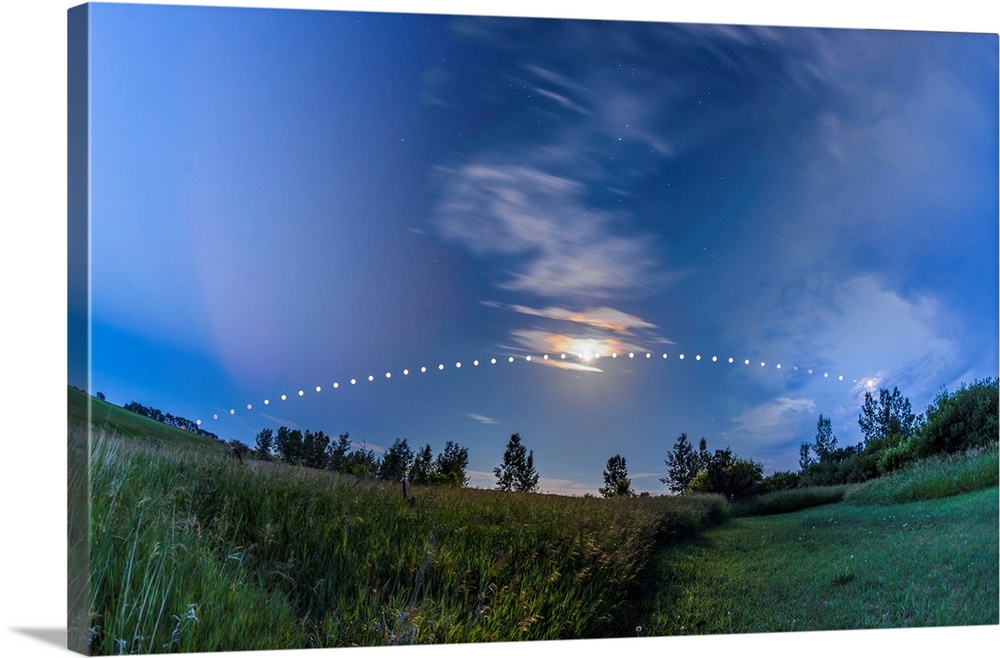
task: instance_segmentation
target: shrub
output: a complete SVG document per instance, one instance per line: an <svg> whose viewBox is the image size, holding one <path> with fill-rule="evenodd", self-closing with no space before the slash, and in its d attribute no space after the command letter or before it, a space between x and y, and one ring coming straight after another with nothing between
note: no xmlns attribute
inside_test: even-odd
<svg viewBox="0 0 1000 658"><path fill-rule="evenodd" d="M778 491L765 494L733 506L732 511L733 516L752 516L789 513L821 505L839 502L843 499L849 485L838 485L836 486L808 487L791 490Z"/></svg>
<svg viewBox="0 0 1000 658"><path fill-rule="evenodd" d="M945 391L940 392L926 412L926 421L917 436L916 453L921 457L944 453L953 453L985 445L997 440L998 434L998 402L1000 398L997 378L977 381L967 387L964 383L953 395Z"/></svg>
<svg viewBox="0 0 1000 658"><path fill-rule="evenodd" d="M997 485L1000 468L996 441L991 445L975 448L963 453L948 455L938 455L913 463L891 474L856 485L847 492L845 500L861 505L893 504L940 498L976 491Z"/></svg>

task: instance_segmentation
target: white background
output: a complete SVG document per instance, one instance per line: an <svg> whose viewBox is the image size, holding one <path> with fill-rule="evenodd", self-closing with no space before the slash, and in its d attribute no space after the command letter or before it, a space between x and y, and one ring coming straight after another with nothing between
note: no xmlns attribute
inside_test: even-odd
<svg viewBox="0 0 1000 658"><path fill-rule="evenodd" d="M0 90L0 208L0 266L3 276L0 285L0 479L3 487L0 548L2 611L0 615L0 653L7 657L64 655L66 582L65 512L66 292L66 10L76 3L53 0L7 0L0 10ZM997 33L1000 13L994 4L978 0L926 4L844 0L819 8L803 2L693 0L684 6L653 9L643 0L616 0L610 3L503 0L401 2L397 0L346 1L186 2L162 0L157 4L194 4L626 19L694 22L936 30ZM691 654L714 655L822 656L871 655L882 652L912 656L938 656L979 646L994 650L1000 645L1000 626L986 627L677 638L364 649L311 650L200 655L279 656L502 656L514 651L526 658L616 652L639 657ZM892 5L907 7L905 15L893 12Z"/></svg>

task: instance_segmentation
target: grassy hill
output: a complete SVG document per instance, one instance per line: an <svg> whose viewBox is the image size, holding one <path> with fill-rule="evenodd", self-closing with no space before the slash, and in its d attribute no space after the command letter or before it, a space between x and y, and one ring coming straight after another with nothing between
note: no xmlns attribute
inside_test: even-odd
<svg viewBox="0 0 1000 658"><path fill-rule="evenodd" d="M1000 566L997 451L995 446L966 455L934 459L897 474L868 482L848 490L845 501L790 513L734 519L723 526L707 529L697 538L665 547L657 557L652 590L654 609L646 626L655 634L670 635L998 624Z"/></svg>
<svg viewBox="0 0 1000 658"><path fill-rule="evenodd" d="M998 624L998 501L996 448L926 464L853 490L835 487L768 500L743 512L766 515L727 519L736 511L717 495L613 499L589 499L444 487L413 487L414 504L403 499L396 485L280 463L226 460L223 443L173 428L69 389L70 455L91 449L71 475L70 491L86 492L80 481L89 473L89 545L91 585L82 629L84 648L98 654L236 650L657 635L983 624ZM87 442L88 404L95 433ZM766 512L813 505L787 514Z"/></svg>
<svg viewBox="0 0 1000 658"><path fill-rule="evenodd" d="M192 451L215 455L224 453L226 446L223 442L179 429L137 414L107 402L94 398L78 388L68 386L68 423L70 431L83 429L87 426L88 406L94 431L103 435L115 436L147 447L186 451Z"/></svg>

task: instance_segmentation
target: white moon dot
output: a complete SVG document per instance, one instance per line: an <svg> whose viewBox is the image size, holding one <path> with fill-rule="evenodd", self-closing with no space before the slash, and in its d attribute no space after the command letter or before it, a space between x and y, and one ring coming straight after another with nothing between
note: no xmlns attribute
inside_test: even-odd
<svg viewBox="0 0 1000 658"><path fill-rule="evenodd" d="M197 419L195 422L197 423L195 424L200 426L202 424L202 420L200 419Z"/></svg>
<svg viewBox="0 0 1000 658"><path fill-rule="evenodd" d="M334 382L332 386L333 386L334 390L335 389L339 388L339 382Z"/></svg>
<svg viewBox="0 0 1000 658"><path fill-rule="evenodd" d="M508 358L508 362L511 363L515 362L514 361L514 357L512 356Z"/></svg>
<svg viewBox="0 0 1000 658"><path fill-rule="evenodd" d="M549 359L549 355L548 354L544 354L546 355L543 355L543 360L547 360Z"/></svg>
<svg viewBox="0 0 1000 658"><path fill-rule="evenodd" d="M421 373L425 373L427 370L426 366L422 366L420 369Z"/></svg>
<svg viewBox="0 0 1000 658"><path fill-rule="evenodd" d="M842 375L838 377L839 382L844 380L844 377Z"/></svg>
<svg viewBox="0 0 1000 658"><path fill-rule="evenodd" d="M235 409L230 409L230 414L233 415L235 414Z"/></svg>
<svg viewBox="0 0 1000 658"><path fill-rule="evenodd" d="M391 378L391 372L386 372L385 375L386 379Z"/></svg>
<svg viewBox="0 0 1000 658"><path fill-rule="evenodd" d="M682 352L678 357L679 360L684 360L685 358L685 356Z"/></svg>
<svg viewBox="0 0 1000 658"><path fill-rule="evenodd" d="M462 366L461 362L456 362L455 367L457 368L461 368Z"/></svg>
<svg viewBox="0 0 1000 658"><path fill-rule="evenodd" d="M354 385L356 384L356 378L352 378L350 381L351 384Z"/></svg>
<svg viewBox="0 0 1000 658"><path fill-rule="evenodd" d="M528 355L524 358L526 358L526 361L530 362L532 358L531 355Z"/></svg>
<svg viewBox="0 0 1000 658"><path fill-rule="evenodd" d="M439 364L438 369L440 371L444 369L444 365L443 364Z"/></svg>
<svg viewBox="0 0 1000 658"><path fill-rule="evenodd" d="M697 360L695 361L700 361L702 357L701 357L700 353L699 355L696 355L695 359Z"/></svg>
<svg viewBox="0 0 1000 658"><path fill-rule="evenodd" d="M214 420L218 420L218 414L213 414L213 418Z"/></svg>
<svg viewBox="0 0 1000 658"><path fill-rule="evenodd" d="M303 390L299 390L298 393L299 397L304 396L304 392Z"/></svg>
<svg viewBox="0 0 1000 658"><path fill-rule="evenodd" d="M407 369L405 369L402 371L404 376L408 376L409 372L409 370Z"/></svg>
<svg viewBox="0 0 1000 658"><path fill-rule="evenodd" d="M744 365L750 365L750 361L749 359L745 359L744 363L746 364Z"/></svg>
<svg viewBox="0 0 1000 658"><path fill-rule="evenodd" d="M251 404L247 404L246 406L247 410L251 410L252 409L252 405Z"/></svg>
<svg viewBox="0 0 1000 658"><path fill-rule="evenodd" d="M734 363L734 358L729 356L728 361L730 364Z"/></svg>
<svg viewBox="0 0 1000 658"><path fill-rule="evenodd" d="M651 353L646 353L646 355L645 355L647 359L651 358Z"/></svg>
<svg viewBox="0 0 1000 658"><path fill-rule="evenodd" d="M829 377L829 373L828 372L824 372L824 378L828 378Z"/></svg>
<svg viewBox="0 0 1000 658"><path fill-rule="evenodd" d="M320 386L316 386L315 390L317 391L315 392L321 392L321 390L322 390Z"/></svg>
<svg viewBox="0 0 1000 658"><path fill-rule="evenodd" d="M374 380L374 376L373 375L369 375L368 377L368 381L371 382Z"/></svg>
<svg viewBox="0 0 1000 658"><path fill-rule="evenodd" d="M668 357L667 353L663 353L662 356L663 359L667 359Z"/></svg>
<svg viewBox="0 0 1000 658"><path fill-rule="evenodd" d="M497 361L496 358L491 358L491 364L496 364Z"/></svg>
<svg viewBox="0 0 1000 658"><path fill-rule="evenodd" d="M474 366L478 366L479 364L479 360L474 360L473 364Z"/></svg>
<svg viewBox="0 0 1000 658"><path fill-rule="evenodd" d="M566 358L566 354L564 353L560 355L561 360Z"/></svg>
<svg viewBox="0 0 1000 658"><path fill-rule="evenodd" d="M281 398L282 401L287 400L287 397L284 393L283 395L282 393Z"/></svg>
<svg viewBox="0 0 1000 658"><path fill-rule="evenodd" d="M782 367L780 363L776 365L776 369L781 369L781 367Z"/></svg>
<svg viewBox="0 0 1000 658"><path fill-rule="evenodd" d="M629 354L629 358L634 358L634 352L630 352Z"/></svg>
<svg viewBox="0 0 1000 658"><path fill-rule="evenodd" d="M713 362L717 362L718 361L718 357L716 356L712 356L712 360Z"/></svg>
<svg viewBox="0 0 1000 658"><path fill-rule="evenodd" d="M263 403L266 405L269 405L269 399L264 399Z"/></svg>

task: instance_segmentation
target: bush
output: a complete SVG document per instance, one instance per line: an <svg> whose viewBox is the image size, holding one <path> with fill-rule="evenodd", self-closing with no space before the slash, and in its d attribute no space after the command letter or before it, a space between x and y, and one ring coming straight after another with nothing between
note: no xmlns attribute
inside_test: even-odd
<svg viewBox="0 0 1000 658"><path fill-rule="evenodd" d="M821 505L839 502L843 499L849 485L838 485L836 486L808 487L791 490L778 491L762 495L740 504L732 505L732 516L752 516L789 513Z"/></svg>
<svg viewBox="0 0 1000 658"><path fill-rule="evenodd" d="M858 505L884 505L942 498L997 486L1000 473L997 443L950 455L937 455L911 464L895 473L856 485L847 492L844 499Z"/></svg>
<svg viewBox="0 0 1000 658"><path fill-rule="evenodd" d="M953 395L943 390L926 412L926 421L917 436L916 454L925 457L935 454L954 453L986 445L998 439L998 405L1000 401L1000 389L995 378L975 382L967 387L964 383Z"/></svg>
<svg viewBox="0 0 1000 658"><path fill-rule="evenodd" d="M763 479L760 484L760 488L763 494L796 489L802 485L802 479L799 474L788 471L780 471L768 476Z"/></svg>

